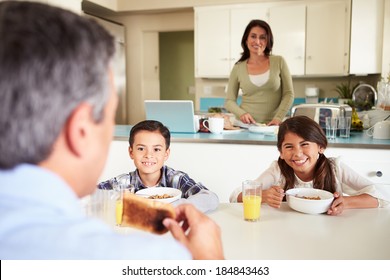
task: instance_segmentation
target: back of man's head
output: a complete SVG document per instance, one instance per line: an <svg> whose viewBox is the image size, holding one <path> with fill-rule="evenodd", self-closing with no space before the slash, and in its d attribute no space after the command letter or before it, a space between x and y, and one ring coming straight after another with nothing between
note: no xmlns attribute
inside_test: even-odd
<svg viewBox="0 0 390 280"><path fill-rule="evenodd" d="M2 1L0 5L0 153L0 169L6 169L11 168L21 163L29 163L36 164L47 158L53 149L53 145L72 111L82 102L90 103L94 109L94 118L98 123L103 117L103 108L108 99L110 92L108 77L108 68L115 49L113 37L99 25L90 19L84 18L69 11L39 3L15 1Z"/></svg>

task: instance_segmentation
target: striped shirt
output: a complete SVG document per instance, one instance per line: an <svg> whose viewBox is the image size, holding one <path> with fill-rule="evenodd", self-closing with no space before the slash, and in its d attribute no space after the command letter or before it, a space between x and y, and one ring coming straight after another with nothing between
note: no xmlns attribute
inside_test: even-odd
<svg viewBox="0 0 390 280"><path fill-rule="evenodd" d="M201 190L208 190L205 186L200 183L196 182L185 173L181 171L175 170L167 166L163 166L161 170L162 175L159 183L154 187L167 187L179 189L182 191L182 198L187 198L192 195L196 194ZM129 173L122 174L118 176L98 184L98 189L115 189L116 184L125 184L128 185L121 188L134 188L134 192L147 188L143 183L140 178L137 170Z"/></svg>

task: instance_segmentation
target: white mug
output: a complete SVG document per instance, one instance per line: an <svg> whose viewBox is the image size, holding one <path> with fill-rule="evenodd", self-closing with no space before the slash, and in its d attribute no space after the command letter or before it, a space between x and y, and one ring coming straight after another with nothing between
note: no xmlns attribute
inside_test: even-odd
<svg viewBox="0 0 390 280"><path fill-rule="evenodd" d="M198 132L200 128L200 119L199 115L194 115L194 121L195 131Z"/></svg>
<svg viewBox="0 0 390 280"><path fill-rule="evenodd" d="M390 121L381 121L379 122L378 122L373 126L367 130L367 135L372 137L375 139L390 139Z"/></svg>
<svg viewBox="0 0 390 280"><path fill-rule="evenodd" d="M224 119L222 118L210 117L212 118L207 119L203 121L203 126L208 129L211 133L216 134L220 134L223 132L224 128Z"/></svg>

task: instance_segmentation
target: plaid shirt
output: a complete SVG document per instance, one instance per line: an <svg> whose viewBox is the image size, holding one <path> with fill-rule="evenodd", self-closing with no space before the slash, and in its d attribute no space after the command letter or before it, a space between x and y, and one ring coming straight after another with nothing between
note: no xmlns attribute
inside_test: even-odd
<svg viewBox="0 0 390 280"><path fill-rule="evenodd" d="M182 191L182 198L186 198L197 193L202 189L209 190L200 183L197 183L192 179L184 172L175 170L167 166L163 166L161 170L162 176L160 181L155 187L167 187L179 189ZM139 190L147 188L142 182L137 170L129 173L123 174L98 184L98 189L113 189L115 184L125 181L129 186L134 187L134 191L136 192Z"/></svg>

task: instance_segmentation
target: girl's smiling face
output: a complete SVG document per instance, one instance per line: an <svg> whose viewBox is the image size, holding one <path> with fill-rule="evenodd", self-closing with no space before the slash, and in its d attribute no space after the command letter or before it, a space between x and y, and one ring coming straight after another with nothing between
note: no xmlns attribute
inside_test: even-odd
<svg viewBox="0 0 390 280"><path fill-rule="evenodd" d="M313 142L307 141L298 135L291 132L287 132L282 143L280 153L280 158L284 160L294 171L294 172L301 180L305 181L309 181L313 180L314 169L318 159L320 153L323 153L324 149L318 144Z"/></svg>

